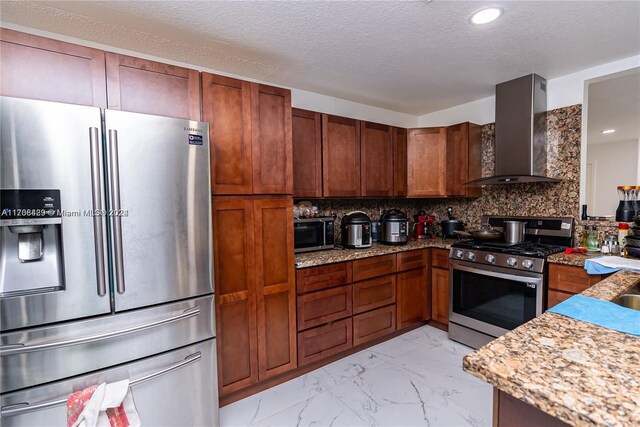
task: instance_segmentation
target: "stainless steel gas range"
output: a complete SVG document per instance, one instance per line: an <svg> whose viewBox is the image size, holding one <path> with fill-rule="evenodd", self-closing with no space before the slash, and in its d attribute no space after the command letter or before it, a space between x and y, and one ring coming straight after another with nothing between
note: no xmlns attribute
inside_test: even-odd
<svg viewBox="0 0 640 427"><path fill-rule="evenodd" d="M573 217L518 217L483 216L481 222L501 231L505 220L525 221L525 238L523 243L511 244L501 241L485 241L465 240L452 245L450 253L450 284L449 337L453 340L477 348L515 328L541 314L545 309L547 289L547 256L560 252L572 245Z"/></svg>

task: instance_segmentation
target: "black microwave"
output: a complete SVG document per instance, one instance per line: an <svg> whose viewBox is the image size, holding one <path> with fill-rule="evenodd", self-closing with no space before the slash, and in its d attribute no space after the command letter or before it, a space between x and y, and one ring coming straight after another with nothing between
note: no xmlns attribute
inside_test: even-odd
<svg viewBox="0 0 640 427"><path fill-rule="evenodd" d="M312 251L330 249L334 248L334 217L318 217L314 218L294 219L294 241L295 253L307 252Z"/></svg>

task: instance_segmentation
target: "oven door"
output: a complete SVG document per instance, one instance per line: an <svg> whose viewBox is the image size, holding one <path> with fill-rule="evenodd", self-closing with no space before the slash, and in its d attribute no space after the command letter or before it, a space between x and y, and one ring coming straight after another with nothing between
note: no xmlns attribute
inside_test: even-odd
<svg viewBox="0 0 640 427"><path fill-rule="evenodd" d="M502 335L541 314L543 309L544 283L544 275L537 273L511 270L506 268L491 266L479 266L462 261L451 260L450 276L451 292L449 315L450 321L476 330L495 337Z"/></svg>

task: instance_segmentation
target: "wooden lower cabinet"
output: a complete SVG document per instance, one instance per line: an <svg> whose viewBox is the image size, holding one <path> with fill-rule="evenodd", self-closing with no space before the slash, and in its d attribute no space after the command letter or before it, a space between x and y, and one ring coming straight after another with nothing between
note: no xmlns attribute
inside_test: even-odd
<svg viewBox="0 0 640 427"><path fill-rule="evenodd" d="M494 387L493 400L493 427L566 427L570 425L558 419L529 404L495 388Z"/></svg>
<svg viewBox="0 0 640 427"><path fill-rule="evenodd" d="M396 330L396 305L391 305L353 316L353 342L355 346L389 334Z"/></svg>
<svg viewBox="0 0 640 427"><path fill-rule="evenodd" d="M353 261L353 280L358 281L380 276L395 273L396 271L396 254L377 256Z"/></svg>
<svg viewBox="0 0 640 427"><path fill-rule="evenodd" d="M352 262L344 262L342 263L332 264L296 270L296 285L298 294L315 291L338 286L352 283Z"/></svg>
<svg viewBox="0 0 640 427"><path fill-rule="evenodd" d="M297 329L300 331L307 329L350 316L352 315L352 285L348 285L314 292L297 297Z"/></svg>
<svg viewBox="0 0 640 427"><path fill-rule="evenodd" d="M354 314L360 313L387 305L396 303L396 275L388 275L355 283L353 287Z"/></svg>
<svg viewBox="0 0 640 427"><path fill-rule="evenodd" d="M214 259L219 386L221 395L231 393L275 375L291 370L297 366L296 343L295 285L293 261L292 199L213 198L212 213L214 244Z"/></svg>
<svg viewBox="0 0 640 427"><path fill-rule="evenodd" d="M334 322L298 333L297 337L298 353L298 364L301 366L327 357L340 352L347 350L352 347L352 317Z"/></svg>
<svg viewBox="0 0 640 427"><path fill-rule="evenodd" d="M449 305L450 298L449 275L449 270L437 268L432 268L431 273L431 282L432 288L431 303L431 319L443 324L448 325Z"/></svg>
<svg viewBox="0 0 640 427"><path fill-rule="evenodd" d="M587 274L583 267L557 264L549 264L548 289L547 308L550 308L574 295L583 291L604 279L607 275L591 275Z"/></svg>
<svg viewBox="0 0 640 427"><path fill-rule="evenodd" d="M428 294L427 271L426 266L418 269L406 271L397 274L396 285L397 283L397 325L398 329L427 320L429 316L430 307L428 307Z"/></svg>

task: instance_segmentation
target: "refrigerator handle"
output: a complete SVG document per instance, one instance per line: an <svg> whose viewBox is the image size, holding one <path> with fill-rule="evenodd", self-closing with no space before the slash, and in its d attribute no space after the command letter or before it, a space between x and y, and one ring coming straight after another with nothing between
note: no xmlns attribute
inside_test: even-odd
<svg viewBox="0 0 640 427"><path fill-rule="evenodd" d="M27 402L22 402L2 407L0 414L1 417L7 417L20 415L31 412L57 406L63 405L67 403L67 397L48 400L42 402L31 404ZM130 381L129 386L132 387L138 384L158 377L181 368L197 361L203 357L199 351L188 356L184 359L158 371Z"/></svg>
<svg viewBox="0 0 640 427"><path fill-rule="evenodd" d="M89 135L90 139L91 167L92 182L93 212L94 241L96 262L97 284L97 292L100 297L106 295L105 268L104 258L103 223L104 217L103 212L104 208L102 202L103 186L102 153L99 135L99 129L91 126Z"/></svg>
<svg viewBox="0 0 640 427"><path fill-rule="evenodd" d="M196 306L185 310L179 314L164 318L140 325L133 326L122 329L109 331L88 336L64 340L44 342L29 344L22 343L8 344L0 346L0 357L18 355L31 352L49 350L70 346L90 343L135 333L197 316L200 314L200 308Z"/></svg>
<svg viewBox="0 0 640 427"><path fill-rule="evenodd" d="M111 223L113 231L113 245L114 253L115 275L116 289L119 294L124 294L125 288L123 258L122 241L122 232L121 217L118 212L121 210L120 199L119 167L118 160L118 138L116 130L111 129L108 131L109 151L110 200L110 209L116 213L110 216Z"/></svg>

